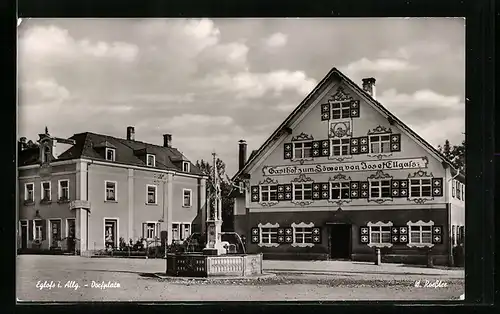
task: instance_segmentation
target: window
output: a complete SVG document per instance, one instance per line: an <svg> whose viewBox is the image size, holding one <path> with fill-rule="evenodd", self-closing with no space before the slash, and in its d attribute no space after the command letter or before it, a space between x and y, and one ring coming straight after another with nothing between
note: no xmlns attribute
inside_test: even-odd
<svg viewBox="0 0 500 314"><path fill-rule="evenodd" d="M42 156L42 161L43 163L50 162L50 154L51 156L50 148L49 146L45 146L43 147ZM45 145L47 145L46 143Z"/></svg>
<svg viewBox="0 0 500 314"><path fill-rule="evenodd" d="M186 172L190 172L190 163L188 162L183 162L183 171Z"/></svg>
<svg viewBox="0 0 500 314"><path fill-rule="evenodd" d="M106 160L111 161L115 161L115 149L111 148L106 148L105 153Z"/></svg>
<svg viewBox="0 0 500 314"><path fill-rule="evenodd" d="M381 135L379 136L370 136L370 152L373 153L386 153L390 152L390 135Z"/></svg>
<svg viewBox="0 0 500 314"><path fill-rule="evenodd" d="M306 184L294 184L293 187L293 195L294 195L293 199L296 200L312 200L312 185L313 184L310 183Z"/></svg>
<svg viewBox="0 0 500 314"><path fill-rule="evenodd" d="M180 225L178 223L174 223L173 225L172 223L172 238L175 242L176 241L180 240L180 234L179 229Z"/></svg>
<svg viewBox="0 0 500 314"><path fill-rule="evenodd" d="M265 201L263 202L270 201L277 201L277 186L275 185L265 185L260 187L261 191L261 201Z"/></svg>
<svg viewBox="0 0 500 314"><path fill-rule="evenodd" d="M424 179L410 179L410 197L430 197L432 196L431 191L432 190L431 179L427 179L423 178Z"/></svg>
<svg viewBox="0 0 500 314"><path fill-rule="evenodd" d="M146 156L147 162L147 166L151 167L155 167L155 155L151 154L147 154L147 158Z"/></svg>
<svg viewBox="0 0 500 314"><path fill-rule="evenodd" d="M185 224L182 224L182 239L184 240L188 238L191 234L191 224L187 223L183 223Z"/></svg>
<svg viewBox="0 0 500 314"><path fill-rule="evenodd" d="M188 189L183 189L183 207L191 207L192 205L192 190Z"/></svg>
<svg viewBox="0 0 500 314"><path fill-rule="evenodd" d="M332 119L349 118L350 116L350 105L351 107L350 101L346 101L348 102L344 102L340 103L341 102L332 103Z"/></svg>
<svg viewBox="0 0 500 314"><path fill-rule="evenodd" d="M117 193L116 189L117 183L113 181L105 181L105 200L108 201L117 201Z"/></svg>
<svg viewBox="0 0 500 314"><path fill-rule="evenodd" d="M466 185L462 184L462 190L461 188L462 196L462 200L465 201L465 186Z"/></svg>
<svg viewBox="0 0 500 314"><path fill-rule="evenodd" d="M157 225L159 225L155 222L150 222L146 223L146 231L144 237L147 239L155 239L157 236Z"/></svg>
<svg viewBox="0 0 500 314"><path fill-rule="evenodd" d="M276 228L272 227L274 228L261 228L261 243L266 244L271 244L278 243L277 238L278 230L277 226Z"/></svg>
<svg viewBox="0 0 500 314"><path fill-rule="evenodd" d="M42 220L34 220L34 230L33 234L34 236L33 240L35 240L42 241L43 235L42 224Z"/></svg>
<svg viewBox="0 0 500 314"><path fill-rule="evenodd" d="M51 182L47 181L46 182L42 182L41 185L42 189L41 194L42 201L50 201L51 199Z"/></svg>
<svg viewBox="0 0 500 314"><path fill-rule="evenodd" d="M69 180L60 180L59 183L58 196L59 200L69 200Z"/></svg>
<svg viewBox="0 0 500 314"><path fill-rule="evenodd" d="M350 191L349 186L350 188L350 183L348 182L330 182L331 187L331 191L330 198L333 199L349 199L350 197Z"/></svg>
<svg viewBox="0 0 500 314"><path fill-rule="evenodd" d="M410 234L409 243L412 244L432 244L432 225L434 224L428 224L424 225L410 225Z"/></svg>
<svg viewBox="0 0 500 314"><path fill-rule="evenodd" d="M308 158L313 157L312 148L312 142L304 142L300 143L293 143L294 151L294 156L293 154L294 159Z"/></svg>
<svg viewBox="0 0 500 314"><path fill-rule="evenodd" d="M348 139L333 139L331 140L332 150L332 156L342 156L349 155L349 146L350 140Z"/></svg>
<svg viewBox="0 0 500 314"><path fill-rule="evenodd" d="M147 185L147 204L157 204L157 186L155 185Z"/></svg>
<svg viewBox="0 0 500 314"><path fill-rule="evenodd" d="M457 199L461 200L461 183L459 181L455 181L456 183L456 191Z"/></svg>
<svg viewBox="0 0 500 314"><path fill-rule="evenodd" d="M390 198L391 196L391 192L390 190L391 184L390 180L381 180L379 181L370 181L370 198Z"/></svg>
<svg viewBox="0 0 500 314"><path fill-rule="evenodd" d="M370 243L376 244L380 244L391 243L391 226L387 225L388 226L370 226Z"/></svg>
<svg viewBox="0 0 500 314"><path fill-rule="evenodd" d="M34 201L34 183L26 183L25 186L25 191L24 200L29 203L35 202Z"/></svg>
<svg viewBox="0 0 500 314"><path fill-rule="evenodd" d="M308 243L312 243L312 227L294 227L294 243L303 244Z"/></svg>
<svg viewBox="0 0 500 314"><path fill-rule="evenodd" d="M452 245L455 246L457 245L457 229L458 229L456 225L452 225Z"/></svg>

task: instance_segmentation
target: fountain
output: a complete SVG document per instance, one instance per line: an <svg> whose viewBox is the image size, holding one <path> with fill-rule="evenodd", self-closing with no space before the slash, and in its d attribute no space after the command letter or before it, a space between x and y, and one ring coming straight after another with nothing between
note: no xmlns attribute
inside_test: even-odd
<svg viewBox="0 0 500 314"><path fill-rule="evenodd" d="M222 223L222 198L219 178L216 166L216 154L213 152L213 177L211 181L210 180L212 193L208 194L212 201L207 203L206 238L206 244L203 249L195 252L183 252L167 254L166 263L166 272L168 276L181 277L258 277L263 275L262 268L262 254L245 254L244 247L240 237L235 233L224 233L221 231ZM233 235L233 238L238 240L223 241L223 236L229 239L228 235ZM202 236L198 234L198 238L202 240ZM228 243L230 242L240 242L238 243ZM194 239L193 235L190 239Z"/></svg>

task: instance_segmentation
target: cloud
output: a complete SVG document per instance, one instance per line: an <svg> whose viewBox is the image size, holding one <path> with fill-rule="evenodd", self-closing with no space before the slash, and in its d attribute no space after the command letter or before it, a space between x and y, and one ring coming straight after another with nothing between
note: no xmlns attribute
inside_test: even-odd
<svg viewBox="0 0 500 314"><path fill-rule="evenodd" d="M235 92L237 98L258 98L263 97L266 93L271 92L277 96L281 95L283 91L294 91L304 96L312 90L316 84L316 80L312 78L307 77L303 71L296 71L292 72L287 70L281 70L268 73L260 73L242 72L232 75L225 73L206 79L205 84L218 88L224 91Z"/></svg>
<svg viewBox="0 0 500 314"><path fill-rule="evenodd" d="M122 42L113 42L109 43L102 41L92 42L86 39L76 40L70 36L68 31L55 26L41 27L36 26L27 30L19 41L19 51L23 58L35 61L68 61L77 59L83 56L90 56L98 58L111 58L126 62L134 61L140 49L135 45Z"/></svg>
<svg viewBox="0 0 500 314"><path fill-rule="evenodd" d="M282 33L278 33L280 32L272 34L268 39L267 37L266 42L265 40L267 46L273 48L281 47L287 44L288 36Z"/></svg>
<svg viewBox="0 0 500 314"><path fill-rule="evenodd" d="M399 59L383 59L370 60L366 58L361 59L351 63L344 67L345 71L349 73L370 72L394 72L409 71L418 69L418 67L410 64L408 61Z"/></svg>
<svg viewBox="0 0 500 314"><path fill-rule="evenodd" d="M46 79L41 79L36 81L32 83L28 82L23 86L25 87L20 89L20 96L24 104L28 106L34 105L42 103L55 104L59 104L66 100L70 98L71 95L67 88L58 84L55 79L51 78Z"/></svg>

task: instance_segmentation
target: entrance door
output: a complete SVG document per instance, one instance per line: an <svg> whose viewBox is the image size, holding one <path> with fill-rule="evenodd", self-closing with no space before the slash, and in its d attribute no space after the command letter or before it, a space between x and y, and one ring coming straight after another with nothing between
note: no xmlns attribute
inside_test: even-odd
<svg viewBox="0 0 500 314"><path fill-rule="evenodd" d="M351 224L335 224L330 226L330 258L335 259L351 259Z"/></svg>
<svg viewBox="0 0 500 314"><path fill-rule="evenodd" d="M28 222L26 221L21 221L21 249L27 249L28 237Z"/></svg>
<svg viewBox="0 0 500 314"><path fill-rule="evenodd" d="M117 223L116 220L112 220L106 219L105 222L105 231L104 229L105 235L105 247L108 248L112 248L117 247L116 236L116 227Z"/></svg>
<svg viewBox="0 0 500 314"><path fill-rule="evenodd" d="M61 221L59 220L52 220L50 221L51 227L51 242L50 246L54 248L59 247L60 247L61 233Z"/></svg>
<svg viewBox="0 0 500 314"><path fill-rule="evenodd" d="M74 252L75 248L76 229L75 228L75 219L67 219L67 226L68 230L67 239L67 243L68 251L70 252Z"/></svg>

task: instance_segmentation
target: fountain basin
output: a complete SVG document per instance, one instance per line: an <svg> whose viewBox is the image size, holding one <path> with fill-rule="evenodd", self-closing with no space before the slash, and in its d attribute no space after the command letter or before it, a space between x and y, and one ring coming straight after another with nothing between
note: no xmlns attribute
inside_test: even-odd
<svg viewBox="0 0 500 314"><path fill-rule="evenodd" d="M262 275L262 264L263 258L262 254L238 254L216 255L205 255L201 253L178 253L176 254L167 254L166 263L166 274L170 276L183 277L246 277Z"/></svg>

